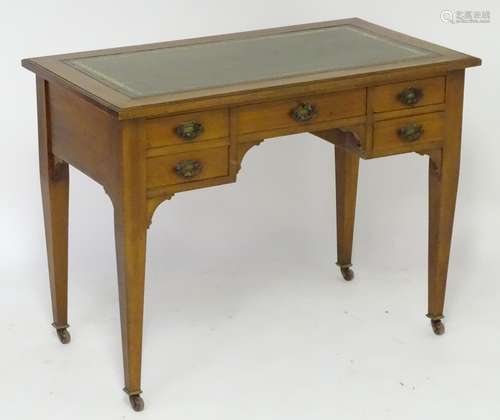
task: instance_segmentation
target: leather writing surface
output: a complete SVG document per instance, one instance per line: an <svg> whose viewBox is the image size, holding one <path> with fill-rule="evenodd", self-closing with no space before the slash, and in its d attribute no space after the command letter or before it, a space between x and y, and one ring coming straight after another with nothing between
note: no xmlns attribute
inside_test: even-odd
<svg viewBox="0 0 500 420"><path fill-rule="evenodd" d="M333 27L297 31L251 38L216 41L193 45L164 47L156 49L96 56L67 60L66 63L82 72L131 98L137 98L232 85L244 82L260 81L299 75L385 64L415 59L434 55L433 52L391 40L350 25L342 25Z"/></svg>

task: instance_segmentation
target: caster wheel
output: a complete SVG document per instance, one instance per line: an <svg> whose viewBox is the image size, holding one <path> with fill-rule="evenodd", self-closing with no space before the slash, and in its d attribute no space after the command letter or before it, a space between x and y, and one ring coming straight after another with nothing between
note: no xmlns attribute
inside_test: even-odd
<svg viewBox="0 0 500 420"><path fill-rule="evenodd" d="M353 270L349 267L341 267L340 269L343 277L346 281L350 281L354 278L354 274Z"/></svg>
<svg viewBox="0 0 500 420"><path fill-rule="evenodd" d="M144 401L140 395L130 395L129 398L131 405L134 411L139 412L144 410Z"/></svg>
<svg viewBox="0 0 500 420"><path fill-rule="evenodd" d="M71 338L70 334L66 328L61 328L63 329L58 329L56 330L58 337L62 344L66 344L70 343L71 339Z"/></svg>
<svg viewBox="0 0 500 420"><path fill-rule="evenodd" d="M431 323L433 331L436 335L443 335L445 332L445 326L442 320L431 320Z"/></svg>

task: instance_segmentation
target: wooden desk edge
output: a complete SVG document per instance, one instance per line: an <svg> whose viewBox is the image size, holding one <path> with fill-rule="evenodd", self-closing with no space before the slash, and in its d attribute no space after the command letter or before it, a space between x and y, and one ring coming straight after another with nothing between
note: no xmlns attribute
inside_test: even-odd
<svg viewBox="0 0 500 420"><path fill-rule="evenodd" d="M92 94L78 86L59 76L30 59L22 59L22 66L33 72L38 76L50 82L58 84L70 89L100 108L110 113L119 120L158 117L193 111L236 105L262 102L273 99L284 99L302 94L307 95L328 91L332 92L360 87L368 87L382 84L446 74L450 71L458 70L481 65L481 59L470 56L466 58L450 62L393 70L389 72L381 70L376 72L340 77L329 79L287 84L263 88L194 98L146 105L135 106L133 100L116 105Z"/></svg>

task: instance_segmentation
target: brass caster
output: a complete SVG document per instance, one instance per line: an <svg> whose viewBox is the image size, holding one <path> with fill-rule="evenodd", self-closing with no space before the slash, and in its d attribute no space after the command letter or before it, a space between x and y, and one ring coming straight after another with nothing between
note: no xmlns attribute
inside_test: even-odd
<svg viewBox="0 0 500 420"><path fill-rule="evenodd" d="M70 343L71 339L71 337L69 331L68 332L67 328L62 328L56 330L58 337L62 344L66 344Z"/></svg>
<svg viewBox="0 0 500 420"><path fill-rule="evenodd" d="M346 281L350 281L354 278L354 274L353 270L349 267L340 267L341 273L343 277Z"/></svg>
<svg viewBox="0 0 500 420"><path fill-rule="evenodd" d="M130 395L129 398L131 405L134 411L139 412L144 410L144 401L140 395L136 394L137 395Z"/></svg>
<svg viewBox="0 0 500 420"><path fill-rule="evenodd" d="M431 320L431 324L433 331L436 335L443 335L445 332L445 326L442 320Z"/></svg>

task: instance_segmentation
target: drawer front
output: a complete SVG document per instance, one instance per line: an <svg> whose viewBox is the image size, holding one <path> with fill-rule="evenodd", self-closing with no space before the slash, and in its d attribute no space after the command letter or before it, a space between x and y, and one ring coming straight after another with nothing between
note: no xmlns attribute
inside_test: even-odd
<svg viewBox="0 0 500 420"><path fill-rule="evenodd" d="M239 134L249 133L289 127L297 127L308 126L337 119L361 116L365 114L366 93L365 89L338 92L326 95L321 95L266 103L256 104L240 107L237 119L237 128Z"/></svg>
<svg viewBox="0 0 500 420"><path fill-rule="evenodd" d="M223 138L228 136L229 132L228 109L218 110L179 115L170 117L150 119L145 121L145 131L148 147L160 147L164 146L197 143Z"/></svg>
<svg viewBox="0 0 500 420"><path fill-rule="evenodd" d="M396 150L409 151L413 150L417 146L424 144L442 141L444 133L444 112L437 112L439 113L426 114L377 122L374 126L373 139L373 146L374 152Z"/></svg>
<svg viewBox="0 0 500 420"><path fill-rule="evenodd" d="M428 105L444 103L445 87L445 81L444 77L432 78L385 85L373 88L372 105L374 112L383 112L410 108Z"/></svg>
<svg viewBox="0 0 500 420"><path fill-rule="evenodd" d="M229 148L226 146L188 152L165 155L156 157L148 158L147 163L147 184L148 188L177 184L224 176L228 176L229 160Z"/></svg>

